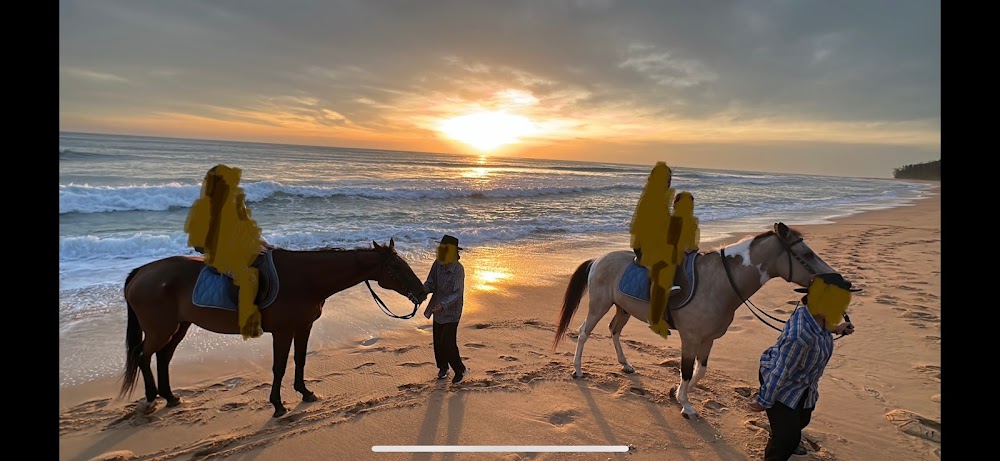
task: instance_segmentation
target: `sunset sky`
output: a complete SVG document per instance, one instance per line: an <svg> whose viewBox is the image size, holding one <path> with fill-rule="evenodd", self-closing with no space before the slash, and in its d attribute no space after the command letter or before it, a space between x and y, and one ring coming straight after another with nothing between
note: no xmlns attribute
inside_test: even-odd
<svg viewBox="0 0 1000 461"><path fill-rule="evenodd" d="M665 161L670 166L889 178L894 167L940 159L941 118L940 89L940 1L915 0L755 1L469 0L377 1L291 0L153 1L60 0L60 130L159 136L643 164Z"/></svg>

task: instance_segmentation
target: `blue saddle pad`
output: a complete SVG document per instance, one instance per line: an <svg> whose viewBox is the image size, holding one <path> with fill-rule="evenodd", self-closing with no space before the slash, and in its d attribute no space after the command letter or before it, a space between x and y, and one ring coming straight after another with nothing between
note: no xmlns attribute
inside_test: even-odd
<svg viewBox="0 0 1000 461"><path fill-rule="evenodd" d="M192 295L192 302L196 305L201 307L216 308L234 311L238 311L238 289L234 284L231 277L220 273L206 264L202 269L196 281ZM272 253L269 249L259 270L259 276L261 283L255 301L258 309L262 310L271 304L277 296L278 288L278 281L272 258Z"/></svg>
<svg viewBox="0 0 1000 461"><path fill-rule="evenodd" d="M618 285L618 289L621 293L648 303L650 300L650 290L651 282L649 278L647 269L634 261L632 261L626 268L621 277ZM692 251L687 253L682 263L683 273L687 280L691 281L690 285L694 286L694 267L698 251ZM694 289L689 289L685 300L682 305L687 303L693 295ZM683 274L677 274L675 277Z"/></svg>

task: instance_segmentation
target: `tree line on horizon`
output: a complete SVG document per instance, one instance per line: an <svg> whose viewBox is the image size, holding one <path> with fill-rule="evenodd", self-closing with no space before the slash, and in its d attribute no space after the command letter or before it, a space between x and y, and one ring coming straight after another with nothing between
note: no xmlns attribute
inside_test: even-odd
<svg viewBox="0 0 1000 461"><path fill-rule="evenodd" d="M930 180L941 180L940 169L940 160L932 161L907 165L893 169L893 175L894 179L907 179Z"/></svg>

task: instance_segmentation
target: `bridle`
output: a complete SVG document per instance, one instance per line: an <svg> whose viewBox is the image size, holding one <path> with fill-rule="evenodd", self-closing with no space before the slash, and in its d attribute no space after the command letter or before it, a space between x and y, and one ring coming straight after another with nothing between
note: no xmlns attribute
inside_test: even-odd
<svg viewBox="0 0 1000 461"><path fill-rule="evenodd" d="M759 316L757 311L771 319L783 324L787 322L774 317L768 314L747 299L744 300L738 289L732 276L731 271L726 261L725 248L721 248L719 252L722 258L722 263L731 286L737 295L759 321L779 332L783 330L771 324ZM818 273L800 256L792 251L792 247L804 241L800 236L795 240L791 242L787 242L776 231L773 235L779 240L788 256L789 272L788 278L792 279L794 267L792 260L793 256L812 276ZM843 317L847 322L851 322L846 312ZM842 334L832 339L836 340L846 336ZM795 307L798 308L798 302Z"/></svg>
<svg viewBox="0 0 1000 461"><path fill-rule="evenodd" d="M414 304L412 313L404 315L398 315L394 314L375 292L374 292L367 277L364 281L378 307L388 316L400 319L409 319L415 316L421 302L418 297L411 292L409 288L406 288L406 296ZM380 270L387 265L391 256L391 252L386 252L377 266ZM398 278L395 272L390 268L388 271L390 277L401 285L406 287L406 284ZM360 258L355 254L359 265L361 265Z"/></svg>
<svg viewBox="0 0 1000 461"><path fill-rule="evenodd" d="M783 324L785 321L774 317L759 308L749 301L749 298L744 299L737 287L726 259L725 248L721 248L719 252L722 258L722 264L730 284L734 291L741 300L742 304L747 305L748 309L760 320L766 325L778 331L782 330L762 318L758 315L757 311L775 321ZM792 279L794 267L792 260L793 256L811 275L816 275L817 272L802 258L791 249L804 240L800 237L790 243L786 241L776 232L771 234L779 240L788 256L789 274L788 278Z"/></svg>

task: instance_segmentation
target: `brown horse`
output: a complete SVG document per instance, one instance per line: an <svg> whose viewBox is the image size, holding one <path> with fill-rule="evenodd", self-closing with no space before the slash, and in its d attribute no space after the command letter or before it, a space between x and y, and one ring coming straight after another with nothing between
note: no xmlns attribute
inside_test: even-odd
<svg viewBox="0 0 1000 461"><path fill-rule="evenodd" d="M734 318L735 311L769 280L777 277L805 288L815 274L836 272L807 245L801 233L781 223L775 223L772 229L715 251L701 252L695 264L697 288L685 305L679 296L671 297L668 307L673 320L671 329L680 332L681 348L681 383L670 391L682 405L682 415L686 418L697 414L688 399L688 391L694 387L707 370L709 357L714 341L725 334ZM630 250L611 252L582 263L571 276L557 324L552 349L556 349L581 301L585 290L589 289L589 311L580 327L576 347L573 378L582 378L582 355L585 343L598 321L607 314L612 306L618 307L609 326L618 361L625 373L634 373L634 368L625 358L620 342L620 334L631 316L648 323L649 303L622 293L619 289L619 280L636 255Z"/></svg>
<svg viewBox="0 0 1000 461"><path fill-rule="evenodd" d="M317 396L306 388L304 378L307 344L313 323L320 317L325 300L334 294L363 282L375 280L380 287L396 291L414 303L414 312L427 296L420 279L394 249L394 242L391 238L387 247L373 242L373 248L353 249L328 249L297 251L274 249L272 256L276 272L280 278L280 288L273 302L261 311L262 330L273 335L273 380L269 400L275 408L274 417L283 416L287 411L282 403L280 389L292 342L295 346L294 356L295 372L293 387L306 402L317 401ZM136 411L151 412L158 394L164 398L168 407L177 406L181 400L171 392L168 364L191 324L221 334L240 334L236 311L197 306L192 300L196 280L205 265L201 257L175 256L154 261L133 270L125 280L124 291L128 312L126 360L119 397L131 395L137 381L137 370L141 370L145 385L145 401L141 401ZM158 388L150 366L152 355L156 355Z"/></svg>

